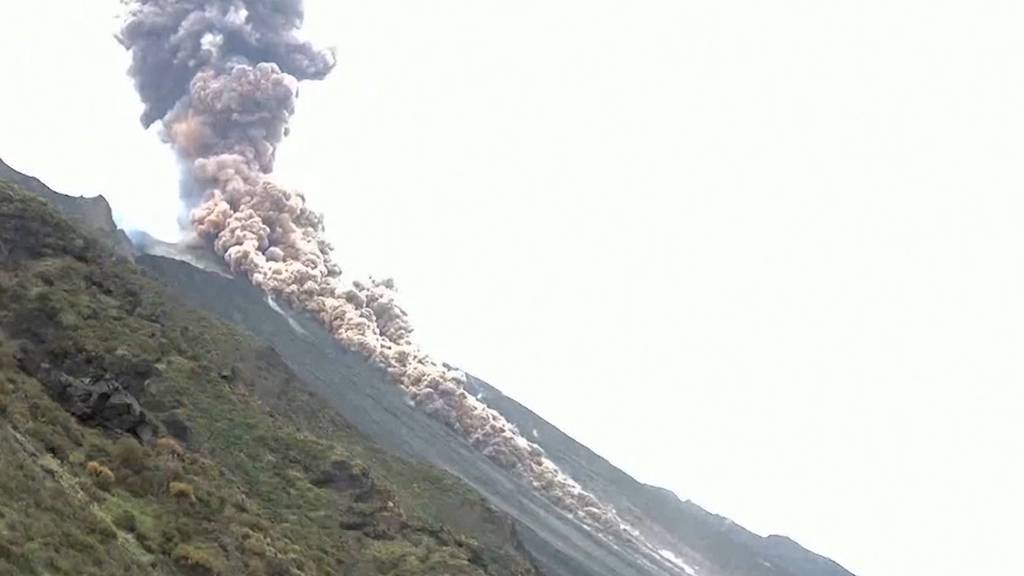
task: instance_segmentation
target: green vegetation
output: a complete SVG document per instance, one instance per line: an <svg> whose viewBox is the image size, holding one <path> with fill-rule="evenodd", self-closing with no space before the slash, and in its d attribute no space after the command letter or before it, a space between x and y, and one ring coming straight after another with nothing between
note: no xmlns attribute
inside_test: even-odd
<svg viewBox="0 0 1024 576"><path fill-rule="evenodd" d="M310 394L271 349L248 335L176 301L131 264L71 226L42 201L0 181L0 574L144 574L292 576L322 574L377 575L527 575L536 573L521 551L513 526L457 479L433 468L400 460L380 450Z"/></svg>

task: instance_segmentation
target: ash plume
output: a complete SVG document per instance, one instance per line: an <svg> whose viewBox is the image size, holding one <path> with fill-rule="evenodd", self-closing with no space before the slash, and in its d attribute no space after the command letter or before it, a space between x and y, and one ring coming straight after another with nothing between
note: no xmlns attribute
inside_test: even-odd
<svg viewBox="0 0 1024 576"><path fill-rule="evenodd" d="M294 33L304 22L303 0L136 0L120 35L121 43L132 50L131 74L145 106L142 121L146 127L163 118L179 103L200 71L227 67L233 64L274 63L280 71L297 80L323 79L336 64L333 52L317 50L310 43L300 41Z"/></svg>
<svg viewBox="0 0 1024 576"><path fill-rule="evenodd" d="M509 421L464 390L465 377L424 354L412 341L412 326L396 299L393 281L343 282L329 243L324 238L322 217L308 206L304 196L270 182L277 147L288 133L288 121L294 112L299 81L324 78L335 65L334 55L297 39L296 32L303 22L302 0L136 0L118 38L132 54L130 73L144 104L143 125L161 122L163 138L172 146L184 166L183 200L191 211L192 230L221 256L235 274L243 274L267 293L315 316L344 347L357 350L382 368L408 393L413 403L462 436L498 466L520 477L562 510L588 526L616 533L631 532L613 511L559 470L538 445L527 441Z"/></svg>

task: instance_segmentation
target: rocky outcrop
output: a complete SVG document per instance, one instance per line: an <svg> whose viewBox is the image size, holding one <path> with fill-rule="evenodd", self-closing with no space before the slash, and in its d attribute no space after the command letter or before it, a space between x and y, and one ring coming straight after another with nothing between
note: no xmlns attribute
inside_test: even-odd
<svg viewBox="0 0 1024 576"><path fill-rule="evenodd" d="M350 462L343 460L338 460L331 463L329 467L322 471L311 480L312 485L322 488L326 488L339 492L352 494L352 499L357 502L366 502L372 499L376 492L374 482L368 470L364 467L354 465Z"/></svg>
<svg viewBox="0 0 1024 576"><path fill-rule="evenodd" d="M142 407L134 395L120 382L110 375L95 377L78 377L70 375L45 363L35 365L30 361L21 363L24 370L43 384L51 398L83 424L125 434L130 434L144 443L154 437L158 430L156 422Z"/></svg>
<svg viewBox="0 0 1024 576"><path fill-rule="evenodd" d="M182 416L179 411L172 411L161 416L160 420L167 434L185 446L191 445L191 428Z"/></svg>

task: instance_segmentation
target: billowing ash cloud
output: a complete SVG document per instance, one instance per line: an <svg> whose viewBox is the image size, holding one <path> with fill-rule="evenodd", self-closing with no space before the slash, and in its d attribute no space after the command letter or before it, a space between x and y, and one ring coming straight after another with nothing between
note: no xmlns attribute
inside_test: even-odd
<svg viewBox="0 0 1024 576"><path fill-rule="evenodd" d="M120 36L122 43L132 50L131 74L145 106L142 122L146 127L165 117L188 92L199 72L211 69L223 71L235 64L274 63L280 71L297 80L323 79L335 65L333 52L316 50L311 44L296 39L295 32L302 24L304 13L303 0L137 0Z"/></svg>
<svg viewBox="0 0 1024 576"><path fill-rule="evenodd" d="M342 345L358 351L386 370L418 406L459 434L497 465L519 476L567 513L590 526L618 532L626 529L619 517L557 468L538 446L526 440L511 423L464 390L464 377L425 355L411 340L412 327L397 301L391 280L343 283L340 270L331 259L332 247L324 240L322 217L309 208L303 196L270 183L276 148L288 132L288 122L294 111L298 81L323 78L334 66L334 55L295 38L303 17L302 0L140 0L134 4L119 39L132 54L131 73L145 105L144 126L160 120L164 136L185 166L184 199L190 208L194 231L213 246L235 273L244 274L267 293L317 317Z"/></svg>

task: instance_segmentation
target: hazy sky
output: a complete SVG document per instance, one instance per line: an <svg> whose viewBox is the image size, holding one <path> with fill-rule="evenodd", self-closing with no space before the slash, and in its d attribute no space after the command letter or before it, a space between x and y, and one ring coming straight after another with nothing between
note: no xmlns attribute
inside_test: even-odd
<svg viewBox="0 0 1024 576"><path fill-rule="evenodd" d="M327 82L303 85L292 135L279 152L279 180L304 190L321 212L349 270L395 276L426 348L497 385L646 483L660 484L760 533L784 533L864 576L1024 574L1021 519L1024 514L1024 104L1024 3L1014 0L715 1L491 0L365 1L307 0L309 37L337 47L341 65ZM124 72L128 60L114 40L118 0L8 0L0 17L0 158L66 192L106 194L124 225L175 235L177 169L171 153L136 123L141 107Z"/></svg>

